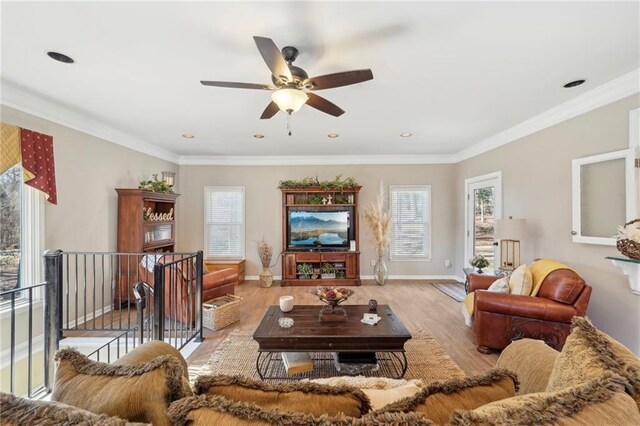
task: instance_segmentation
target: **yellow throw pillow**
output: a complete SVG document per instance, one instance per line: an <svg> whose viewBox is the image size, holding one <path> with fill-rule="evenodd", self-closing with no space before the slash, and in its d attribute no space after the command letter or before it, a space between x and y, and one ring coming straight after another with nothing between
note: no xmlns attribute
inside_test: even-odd
<svg viewBox="0 0 640 426"><path fill-rule="evenodd" d="M305 413L318 416L325 414L334 415L341 413L353 417L359 417L370 411L371 407L368 397L360 390L351 386L331 386L308 382L296 382L276 383L272 384L242 376L215 375L198 377L194 386L196 394L217 395L222 396L228 400L254 403L265 409L278 409L286 411Z"/></svg>
<svg viewBox="0 0 640 426"><path fill-rule="evenodd" d="M494 369L483 375L461 379L454 379L429 384L413 397L406 398L381 408L378 412L414 412L423 413L436 424L448 424L454 411L459 409L464 410L471 410L491 402L514 397L518 387L518 381L515 373L502 369Z"/></svg>
<svg viewBox="0 0 640 426"><path fill-rule="evenodd" d="M532 275L529 269L525 263L513 271L509 279L510 294L512 294L529 296L531 294L532 286Z"/></svg>
<svg viewBox="0 0 640 426"><path fill-rule="evenodd" d="M487 404L472 411L458 411L454 414L450 423L451 426L522 425L554 426L605 425L640 425L640 414L632 398L624 392L625 379L610 373L577 386L571 387L555 392L546 392L523 395Z"/></svg>
<svg viewBox="0 0 640 426"><path fill-rule="evenodd" d="M623 377L628 381L627 392L634 398L640 410L640 360L636 357L626 348L615 340L596 329L589 320L583 317L573 317L572 322L572 332L567 338L563 348L556 360L548 382L547 391L557 391L567 387L577 385L600 376L606 372L610 372Z"/></svg>
<svg viewBox="0 0 640 426"><path fill-rule="evenodd" d="M166 412L170 403L187 395L187 390L183 386L183 373L180 361L168 355L158 357L149 362L130 365L114 365L91 360L72 347L58 351L55 358L58 364L51 400L60 402L98 414L106 414L137 422L151 423L157 426L166 426L170 425Z"/></svg>
<svg viewBox="0 0 640 426"><path fill-rule="evenodd" d="M306 413L285 411L281 409L266 409L255 404L244 402L231 401L221 396L205 395L184 398L175 402L169 407L168 413L173 425L206 426L216 425L235 426L262 426L279 425L314 426L324 425L341 426L372 426L395 425L432 426L433 424L427 417L419 413L389 413L369 414L360 418L349 417L341 414L335 416L325 415L318 417Z"/></svg>

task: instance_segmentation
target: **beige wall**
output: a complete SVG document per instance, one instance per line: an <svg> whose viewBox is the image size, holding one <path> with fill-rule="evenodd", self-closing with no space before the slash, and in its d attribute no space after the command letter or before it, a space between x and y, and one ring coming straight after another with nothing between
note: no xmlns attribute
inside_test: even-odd
<svg viewBox="0 0 640 426"><path fill-rule="evenodd" d="M640 353L640 297L632 295L626 277L604 257L618 254L616 247L573 243L571 235L571 160L577 158L628 148L629 111L640 106L640 96L635 95L587 113L458 164L456 187L456 268L460 268L464 261L464 179L502 170L503 190L503 217L509 216L526 218L529 226L529 237L523 246L525 263L539 257L553 257L576 269L594 289L587 314L599 328L619 339L637 353ZM615 234L615 229L611 229L611 235Z"/></svg>
<svg viewBox="0 0 640 426"><path fill-rule="evenodd" d="M167 170L177 171L177 165L118 145L2 105L1 112L1 121L53 136L58 205L45 204L45 236L44 249L62 249L66 251L91 251L102 252L117 251L117 195L114 188L125 187L137 187L140 180L149 179L151 174ZM94 307L90 289L86 307L81 297L77 307L78 317L92 318L94 310L99 312L103 309L102 292L98 290ZM110 278L108 271L103 278L106 283L104 309L111 309ZM101 272L94 273L89 261L87 277L95 277L98 284L103 281ZM75 301L70 297L70 312L76 312ZM82 277L85 270L80 269Z"/></svg>
<svg viewBox="0 0 640 426"><path fill-rule="evenodd" d="M54 205L47 203L45 208L46 226L45 248L60 248L66 251L116 251L117 216L117 195L114 188L135 188L141 180L149 179L153 173L159 173L164 170L178 171L177 165L118 145L8 107L1 106L2 122L15 125L53 136L57 186L58 204Z"/></svg>
<svg viewBox="0 0 640 426"><path fill-rule="evenodd" d="M445 259L453 260L455 245L451 231L455 228L454 203L454 189L455 165L355 165L349 166L181 166L178 178L182 195L179 199L178 212L180 216L177 241L179 249L188 251L202 249L204 237L203 190L204 186L244 186L246 193L246 243L247 275L258 275L260 266L255 246L258 240L263 237L274 246L274 251L278 254L282 246L281 194L277 187L280 180L317 176L320 180L331 179L337 175L352 176L363 186L360 195L359 219L361 260L361 275L372 275L370 260L375 258L369 231L363 219L364 208L373 202L381 180L386 186L396 184L431 184L433 205L432 211L433 221L432 260L417 262L388 262L390 275L454 275L456 271L444 267ZM273 270L275 275L281 275L280 262Z"/></svg>

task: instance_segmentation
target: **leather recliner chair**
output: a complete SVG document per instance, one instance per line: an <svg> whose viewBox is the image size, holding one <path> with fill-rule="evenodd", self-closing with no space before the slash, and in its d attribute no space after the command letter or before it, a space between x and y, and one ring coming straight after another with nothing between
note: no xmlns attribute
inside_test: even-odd
<svg viewBox="0 0 640 426"><path fill-rule="evenodd" d="M500 277L474 274L468 276L469 292L474 292L474 330L476 335L478 352L489 353L495 350L502 350L513 341L524 338L540 339L556 350L561 350L570 331L571 319L575 316L585 316L592 289L577 273L570 269L558 269L549 273L543 280L538 293L535 297L484 291Z"/></svg>
<svg viewBox="0 0 640 426"><path fill-rule="evenodd" d="M172 319L176 319L184 324L195 322L195 313L196 269L191 260L165 266L164 281L165 316ZM203 274L202 283L202 303L215 298L235 293L235 286L238 280L238 275L236 270L230 268ZM155 288L154 275L140 263L139 270L141 280ZM174 255L165 255L155 262L167 264L173 262ZM189 310L189 300L192 302Z"/></svg>

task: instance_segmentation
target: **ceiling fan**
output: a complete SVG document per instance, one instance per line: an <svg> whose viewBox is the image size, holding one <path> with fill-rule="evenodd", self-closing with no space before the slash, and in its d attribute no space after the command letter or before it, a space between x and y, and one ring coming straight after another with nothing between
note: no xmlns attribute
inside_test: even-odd
<svg viewBox="0 0 640 426"><path fill-rule="evenodd" d="M271 72L271 79L274 85L233 82L215 81L201 81L202 85L209 86L265 90L273 91L272 100L262 113L260 119L270 119L280 110L290 114L297 111L305 104L327 114L338 117L346 111L324 98L316 95L313 91L345 86L360 83L374 78L371 69L353 70L309 78L307 72L293 64L298 55L298 51L295 47L287 46L280 51L271 38L253 36L254 40L261 55Z"/></svg>

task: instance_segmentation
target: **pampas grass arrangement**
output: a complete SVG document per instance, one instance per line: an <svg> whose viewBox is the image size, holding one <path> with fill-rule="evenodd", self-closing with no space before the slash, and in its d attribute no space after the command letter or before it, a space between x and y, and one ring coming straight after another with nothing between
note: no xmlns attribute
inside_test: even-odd
<svg viewBox="0 0 640 426"><path fill-rule="evenodd" d="M271 262L273 254L273 249L271 245L263 238L257 243L257 249L258 253L263 269L259 276L260 287L270 287L273 282L273 275L269 269Z"/></svg>
<svg viewBox="0 0 640 426"><path fill-rule="evenodd" d="M257 247L259 257L263 268L267 270L270 266L273 254L273 249L271 245L263 238L258 242Z"/></svg>
<svg viewBox="0 0 640 426"><path fill-rule="evenodd" d="M390 241L390 237L389 233L390 229L391 216L386 206L386 195L383 184L381 182L376 199L373 204L366 208L365 213L365 218L372 232L374 241L377 258L382 259L385 253L387 247Z"/></svg>

